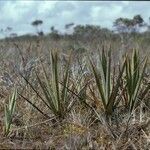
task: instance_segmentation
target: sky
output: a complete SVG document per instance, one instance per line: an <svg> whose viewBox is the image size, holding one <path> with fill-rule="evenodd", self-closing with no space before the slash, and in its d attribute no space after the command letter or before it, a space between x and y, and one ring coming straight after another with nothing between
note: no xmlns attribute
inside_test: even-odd
<svg viewBox="0 0 150 150"><path fill-rule="evenodd" d="M140 14L147 23L150 16L150 2L148 1L131 2L127 1L71 1L39 1L25 0L27 1L20 0L4 1L0 0L0 29L4 29L8 26L13 28L12 32L16 33L19 35L31 33L31 34L35 33L35 28L30 23L37 19L43 20L43 23L41 27L45 33L50 32L50 27L53 26L60 31L64 33L64 28L65 24L72 23L72 21L75 25L80 24L88 24L99 25L102 27L106 27L112 29L113 24L114 20L120 17L125 17L132 18L135 14Z"/></svg>

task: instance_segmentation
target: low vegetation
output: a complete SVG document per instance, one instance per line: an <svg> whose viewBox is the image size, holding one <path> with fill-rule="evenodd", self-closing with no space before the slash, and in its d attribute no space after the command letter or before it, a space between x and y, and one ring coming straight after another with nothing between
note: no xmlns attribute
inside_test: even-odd
<svg viewBox="0 0 150 150"><path fill-rule="evenodd" d="M131 32L137 30L138 24L143 25L143 21L138 14L133 19L121 18L116 20L115 24L118 28L121 22L127 29L117 33L95 26L77 26L73 35L59 35L54 28L51 29L55 35L54 40L52 35L40 35L41 30L37 26L43 23L40 19L31 24L37 28L38 36L8 38L0 41L0 101L0 149L109 149L113 149L117 150L124 149L142 149L146 150L150 148L150 142L149 138L150 134L150 91L149 44L148 31L144 33ZM69 24L67 28L75 24Z"/></svg>

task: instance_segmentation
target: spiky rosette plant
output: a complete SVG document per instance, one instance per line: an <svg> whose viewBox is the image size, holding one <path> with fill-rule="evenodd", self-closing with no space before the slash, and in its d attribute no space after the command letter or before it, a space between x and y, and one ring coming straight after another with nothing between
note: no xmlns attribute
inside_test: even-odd
<svg viewBox="0 0 150 150"><path fill-rule="evenodd" d="M134 50L132 54L132 55L131 59L127 54L126 57L125 70L125 74L126 94L125 92L124 96L126 103L127 106L126 107L130 110L128 111L132 112L135 106L138 99L139 94L142 83L144 72L146 67L147 59L145 58L142 63L140 60L139 53L137 50Z"/></svg>
<svg viewBox="0 0 150 150"><path fill-rule="evenodd" d="M6 109L4 109L5 111L4 110L5 114L4 121L5 125L4 130L4 134L7 136L9 133L11 128L13 116L15 111L16 104L17 94L17 89L15 88L13 92L11 98L10 96L9 101L7 105L6 103L4 108Z"/></svg>
<svg viewBox="0 0 150 150"><path fill-rule="evenodd" d="M103 48L101 55L100 53L99 56L99 70L98 68L93 62L90 58L90 67L93 73L96 85L97 88L100 96L99 100L102 102L104 109L107 115L111 115L113 112L114 108L115 108L117 103L118 91L120 87L121 82L121 78L122 78L125 66L125 62L124 61L122 67L120 64L118 71L119 69L119 72L116 78L115 77L116 75L111 73L111 67L112 63L111 56L111 50L105 52Z"/></svg>
<svg viewBox="0 0 150 150"><path fill-rule="evenodd" d="M39 94L38 90L35 89L31 82L30 82L25 78L22 76L34 91L38 96L44 104L52 113L55 117L64 118L68 111L69 112L70 111L74 104L74 100L70 98L72 98L72 93L68 90L70 85L70 70L71 54L68 61L64 68L64 66L61 65L61 63L59 59L59 56L57 51L51 51L50 55L51 57L51 62L49 67L47 68L50 68L50 73L48 73L41 61L42 71L43 72L41 76L36 72L38 71L35 72L37 81L43 94ZM28 99L21 95L24 99L28 102L37 110L46 117L49 117L49 115L44 113L41 109L34 104Z"/></svg>

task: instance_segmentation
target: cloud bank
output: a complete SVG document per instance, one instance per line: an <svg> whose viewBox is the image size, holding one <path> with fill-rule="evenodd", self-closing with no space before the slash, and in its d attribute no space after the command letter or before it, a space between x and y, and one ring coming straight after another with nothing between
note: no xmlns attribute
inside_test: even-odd
<svg viewBox="0 0 150 150"><path fill-rule="evenodd" d="M81 1L21 1L0 1L0 29L9 26L13 28L13 32L15 32L19 35L29 33L34 33L35 30L31 24L35 19L39 19L43 20L42 29L46 32L50 32L50 27L55 26L59 30L63 32L65 24L73 22L76 24L90 24L99 25L102 27L112 28L113 22L116 18L121 17L127 17L131 18L137 14L141 14L141 15L147 23L150 16L150 10L149 8L150 2L146 1L133 2L125 1L99 1L95 2Z"/></svg>

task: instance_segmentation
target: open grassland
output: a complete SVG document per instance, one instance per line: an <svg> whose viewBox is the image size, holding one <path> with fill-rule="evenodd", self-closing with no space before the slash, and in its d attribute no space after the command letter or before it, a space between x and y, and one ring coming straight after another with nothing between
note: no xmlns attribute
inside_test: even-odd
<svg viewBox="0 0 150 150"><path fill-rule="evenodd" d="M111 150L142 149L146 150L150 149L150 62L149 57L150 45L142 39L129 43L129 45L122 46L122 43L118 40L95 41L75 41L60 39L62 40L52 40L41 38L34 40L12 40L0 42L0 149L66 149L70 150L83 149L102 149Z"/></svg>

